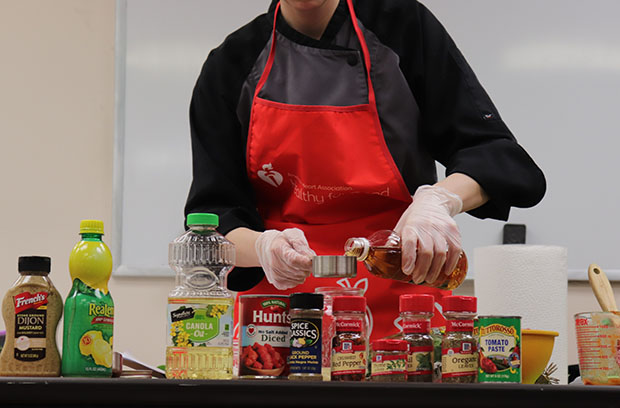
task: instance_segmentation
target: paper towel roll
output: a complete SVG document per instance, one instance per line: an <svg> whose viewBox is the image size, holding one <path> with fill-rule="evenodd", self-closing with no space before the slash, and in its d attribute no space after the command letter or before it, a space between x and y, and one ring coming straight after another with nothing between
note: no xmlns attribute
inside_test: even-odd
<svg viewBox="0 0 620 408"><path fill-rule="evenodd" d="M494 246L475 248L473 264L475 294L478 299L478 315L491 315L522 316L521 326L528 329L557 331L560 335L556 338L550 362L557 364L558 370L552 375L560 380L560 384L566 384L568 378L567 359L567 251L565 247L528 245L500 245Z"/></svg>

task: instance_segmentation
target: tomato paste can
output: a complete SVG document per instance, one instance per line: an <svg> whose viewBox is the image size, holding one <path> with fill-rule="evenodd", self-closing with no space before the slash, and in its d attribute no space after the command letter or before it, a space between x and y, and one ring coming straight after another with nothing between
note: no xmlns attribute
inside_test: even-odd
<svg viewBox="0 0 620 408"><path fill-rule="evenodd" d="M479 316L474 322L474 336L477 340L479 357L478 372L478 383L521 383L521 316Z"/></svg>
<svg viewBox="0 0 620 408"><path fill-rule="evenodd" d="M240 295L239 300L239 325L240 329L239 356L239 378L286 378L289 373L287 358L289 354L290 342L289 330L290 326L289 305L289 297L280 295Z"/></svg>

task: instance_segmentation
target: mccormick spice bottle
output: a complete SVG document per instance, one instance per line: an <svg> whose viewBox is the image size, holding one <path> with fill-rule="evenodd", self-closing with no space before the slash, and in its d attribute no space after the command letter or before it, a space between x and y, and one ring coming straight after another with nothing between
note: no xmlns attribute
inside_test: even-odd
<svg viewBox="0 0 620 408"><path fill-rule="evenodd" d="M300 380L323 381L322 368L322 340L321 336L323 309L323 295L314 293L295 293L290 296L290 316L291 320L289 366L290 369L289 380Z"/></svg>
<svg viewBox="0 0 620 408"><path fill-rule="evenodd" d="M59 376L61 371L61 359L56 343L56 329L62 313L62 298L48 277L50 270L50 258L37 256L19 257L18 268L20 276L14 285L7 292L3 300L2 309L6 330L6 340L0 356L0 376L52 377Z"/></svg>
<svg viewBox="0 0 620 408"><path fill-rule="evenodd" d="M332 340L331 381L363 381L366 375L367 359L367 332L365 321L366 299L361 296L338 296L333 299L333 311L336 321L336 333Z"/></svg>
<svg viewBox="0 0 620 408"><path fill-rule="evenodd" d="M478 359L477 344L473 334L474 324L473 320L476 314L477 301L476 297L462 296L449 296L443 298L443 313L446 320L446 332L442 342L442 383L473 383L477 382Z"/></svg>
<svg viewBox="0 0 620 408"><path fill-rule="evenodd" d="M369 272L376 276L383 278L396 280L416 284L411 280L411 276L404 273L401 268L401 260L402 256L401 245L401 240L398 234L390 230L381 230L374 233L367 238L350 238L346 241L344 249L346 255L357 257L357 260L364 263ZM455 268L449 275L442 274L436 281L430 283L426 282L420 285L428 286L445 290L452 290L460 286L465 279L467 272L468 262L464 252L461 253Z"/></svg>
<svg viewBox="0 0 620 408"><path fill-rule="evenodd" d="M431 295L419 294L406 294L399 297L399 308L401 320L403 339L409 343L409 351L407 369L407 376L408 382L432 382L433 339L430 334L430 320L433 316L434 302L434 297Z"/></svg>
<svg viewBox="0 0 620 408"><path fill-rule="evenodd" d="M390 339L375 340L372 344L372 350L371 377L371 381L384 382L407 382L407 369L408 343L404 340Z"/></svg>

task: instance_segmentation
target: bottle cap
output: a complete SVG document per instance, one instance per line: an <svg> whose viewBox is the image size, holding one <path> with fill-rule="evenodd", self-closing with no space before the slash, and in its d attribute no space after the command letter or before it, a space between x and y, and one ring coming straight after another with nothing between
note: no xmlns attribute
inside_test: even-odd
<svg viewBox="0 0 620 408"><path fill-rule="evenodd" d="M322 294L310 293L295 293L290 295L290 309L318 309L322 310L324 297Z"/></svg>
<svg viewBox="0 0 620 408"><path fill-rule="evenodd" d="M408 351L409 346L408 342L404 340L394 339L380 339L372 342L372 350L376 351L380 350L391 351Z"/></svg>
<svg viewBox="0 0 620 408"><path fill-rule="evenodd" d="M187 215L186 226L195 225L206 225L215 226L215 227L219 226L219 218L217 214L207 213L192 213Z"/></svg>
<svg viewBox="0 0 620 408"><path fill-rule="evenodd" d="M477 298L469 296L448 296L443 298L443 312L477 312Z"/></svg>
<svg viewBox="0 0 620 408"><path fill-rule="evenodd" d="M104 226L103 221L97 220L82 220L80 223L80 234L104 234Z"/></svg>
<svg viewBox="0 0 620 408"><path fill-rule="evenodd" d="M49 273L51 269L51 258L44 256L22 256L18 258L18 272L29 272L33 271Z"/></svg>
<svg viewBox="0 0 620 408"><path fill-rule="evenodd" d="M365 312L366 308L366 298L362 296L337 296L333 298L333 303L332 307L333 311L350 311Z"/></svg>
<svg viewBox="0 0 620 408"><path fill-rule="evenodd" d="M424 294L404 294L399 297L399 313L408 312L422 312L429 313L434 311L434 298L432 295Z"/></svg>

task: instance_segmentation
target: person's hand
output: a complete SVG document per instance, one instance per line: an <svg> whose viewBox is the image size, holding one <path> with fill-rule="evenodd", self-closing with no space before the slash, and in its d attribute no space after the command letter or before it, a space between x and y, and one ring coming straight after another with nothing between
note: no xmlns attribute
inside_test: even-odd
<svg viewBox="0 0 620 408"><path fill-rule="evenodd" d="M260 234L256 241L255 246L259 261L265 273L267 280L279 290L289 289L303 283L312 270L312 257L317 254L311 250L303 232L299 229L294 228L281 231L275 230L268 230Z"/></svg>
<svg viewBox="0 0 620 408"><path fill-rule="evenodd" d="M413 197L413 201L401 217L394 230L401 236L402 256L402 269L405 274L411 275L414 283L419 284L425 282L432 283L442 274L449 275L455 268L462 250L460 233L457 225L452 217L462 211L463 203L459 196L439 186L424 185L418 188Z"/></svg>

